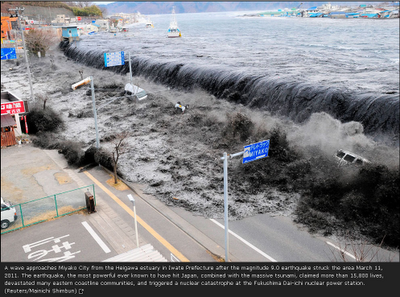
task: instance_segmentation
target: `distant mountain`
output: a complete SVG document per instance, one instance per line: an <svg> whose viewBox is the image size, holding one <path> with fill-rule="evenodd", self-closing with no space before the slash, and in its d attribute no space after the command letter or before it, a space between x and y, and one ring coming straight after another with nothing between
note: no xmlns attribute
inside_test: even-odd
<svg viewBox="0 0 400 297"><path fill-rule="evenodd" d="M99 4L98 7L107 9L107 15L124 12L125 13L130 13L139 12L146 15L155 14L170 14L173 6L175 8L176 13L190 13L213 12L240 11L255 11L272 10L284 8L291 8L298 7L301 2L114 2L109 4ZM327 2L308 2L301 7L303 8L308 8L312 6L318 6Z"/></svg>

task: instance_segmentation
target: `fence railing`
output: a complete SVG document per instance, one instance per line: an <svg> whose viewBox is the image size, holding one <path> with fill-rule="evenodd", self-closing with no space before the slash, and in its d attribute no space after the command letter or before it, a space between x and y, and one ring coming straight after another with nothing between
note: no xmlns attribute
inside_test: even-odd
<svg viewBox="0 0 400 297"><path fill-rule="evenodd" d="M86 208L86 200L85 193L90 192L93 196L95 205L96 205L95 190L93 183L92 185L86 186L41 198L14 205L11 206L16 210L17 219L13 222L11 222L8 228L0 230L2 234L32 225L76 212Z"/></svg>

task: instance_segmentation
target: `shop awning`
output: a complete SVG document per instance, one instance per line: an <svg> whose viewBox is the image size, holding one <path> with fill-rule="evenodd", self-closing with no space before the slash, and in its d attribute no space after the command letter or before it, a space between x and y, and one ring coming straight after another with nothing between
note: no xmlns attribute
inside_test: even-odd
<svg viewBox="0 0 400 297"><path fill-rule="evenodd" d="M12 126L16 126L16 123L12 116L9 114L4 114L6 115L1 115L1 128L6 127Z"/></svg>

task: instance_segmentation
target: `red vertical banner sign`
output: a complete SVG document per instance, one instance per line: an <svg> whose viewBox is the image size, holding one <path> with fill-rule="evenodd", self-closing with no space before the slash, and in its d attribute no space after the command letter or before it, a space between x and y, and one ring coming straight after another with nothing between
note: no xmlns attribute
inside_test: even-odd
<svg viewBox="0 0 400 297"><path fill-rule="evenodd" d="M24 116L25 124L26 134L28 134L28 128L26 115Z"/></svg>

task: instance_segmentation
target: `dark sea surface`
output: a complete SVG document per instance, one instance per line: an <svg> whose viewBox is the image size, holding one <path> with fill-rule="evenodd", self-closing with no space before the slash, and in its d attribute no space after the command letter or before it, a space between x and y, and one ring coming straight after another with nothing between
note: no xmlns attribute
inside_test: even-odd
<svg viewBox="0 0 400 297"><path fill-rule="evenodd" d="M185 90L203 89L219 98L251 107L270 111L272 115L286 116L297 122L303 122L316 112L325 112L342 122L357 121L363 124L365 133L377 140L384 140L398 146L399 140L399 19L334 19L322 18L240 17L244 12L218 13L177 14L176 18L183 38L166 38L170 15L152 15L154 28L146 29L144 23L130 25L129 33L101 33L90 36L81 36L81 40L65 48L65 55L87 65L99 68L104 67L104 53L124 51L126 63L131 52L133 75L140 75L154 82ZM110 67L109 70L125 73L130 70L127 63L123 66Z"/></svg>

